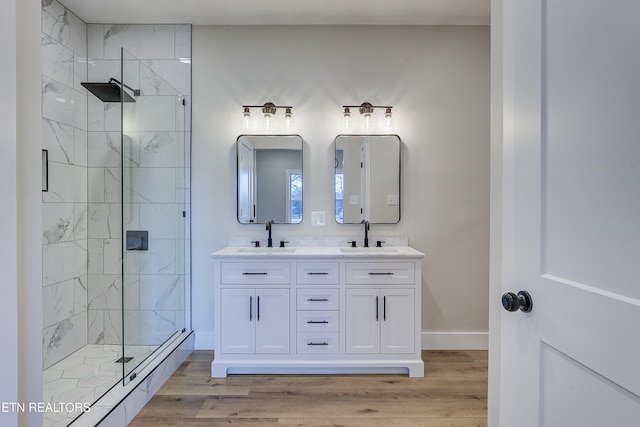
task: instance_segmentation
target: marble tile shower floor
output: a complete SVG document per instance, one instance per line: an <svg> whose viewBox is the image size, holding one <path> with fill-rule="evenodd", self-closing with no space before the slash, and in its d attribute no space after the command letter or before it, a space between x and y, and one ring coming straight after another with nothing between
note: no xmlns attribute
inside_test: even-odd
<svg viewBox="0 0 640 427"><path fill-rule="evenodd" d="M43 371L43 402L51 404L50 409L44 412L44 426L51 427L67 426L80 414L85 404L92 404L118 382L122 380L123 372L122 363L115 363L122 355L122 346L116 345L87 345ZM133 358L125 364L125 372L129 372L155 350L158 346L128 346L125 356ZM66 411L76 406L80 407L76 410Z"/></svg>

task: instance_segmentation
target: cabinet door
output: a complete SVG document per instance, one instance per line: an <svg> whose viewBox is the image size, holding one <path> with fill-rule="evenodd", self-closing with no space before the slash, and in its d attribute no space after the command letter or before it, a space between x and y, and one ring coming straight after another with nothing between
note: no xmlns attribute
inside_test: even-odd
<svg viewBox="0 0 640 427"><path fill-rule="evenodd" d="M221 353L255 353L255 290L251 289L240 289L226 288L221 290L221 301L220 305L221 309L221 323L220 327L221 335Z"/></svg>
<svg viewBox="0 0 640 427"><path fill-rule="evenodd" d="M256 314L255 318L256 330L256 353L289 353L290 323L289 315L290 311L289 296L289 289L256 289Z"/></svg>
<svg viewBox="0 0 640 427"><path fill-rule="evenodd" d="M381 313L381 353L413 353L415 345L414 324L415 326L414 309L414 289L385 289L381 291L382 298Z"/></svg>
<svg viewBox="0 0 640 427"><path fill-rule="evenodd" d="M380 289L346 289L346 353L380 353Z"/></svg>

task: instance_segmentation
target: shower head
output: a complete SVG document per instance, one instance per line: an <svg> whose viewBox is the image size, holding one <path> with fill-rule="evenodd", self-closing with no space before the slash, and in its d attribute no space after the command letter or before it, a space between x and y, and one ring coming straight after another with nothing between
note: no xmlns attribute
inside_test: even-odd
<svg viewBox="0 0 640 427"><path fill-rule="evenodd" d="M82 82L81 85L83 86L103 102L121 102L121 96L123 102L135 102L135 100L126 90L122 90L123 86L131 90L135 96L140 96L140 90L133 89L126 85L122 84L117 80L111 77L108 83L102 83Z"/></svg>

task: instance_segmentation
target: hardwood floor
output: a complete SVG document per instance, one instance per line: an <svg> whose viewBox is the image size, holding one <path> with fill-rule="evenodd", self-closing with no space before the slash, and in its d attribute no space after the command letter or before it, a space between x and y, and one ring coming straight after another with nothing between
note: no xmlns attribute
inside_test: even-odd
<svg viewBox="0 0 640 427"><path fill-rule="evenodd" d="M238 375L216 380L210 377L210 364L214 354L210 351L195 351L181 366L128 426L135 427L194 426L263 426L276 427L309 426L314 427L339 426L368 427L378 426L435 427L487 427L487 351L423 351L422 356L425 363L425 378L415 378L399 375Z"/></svg>

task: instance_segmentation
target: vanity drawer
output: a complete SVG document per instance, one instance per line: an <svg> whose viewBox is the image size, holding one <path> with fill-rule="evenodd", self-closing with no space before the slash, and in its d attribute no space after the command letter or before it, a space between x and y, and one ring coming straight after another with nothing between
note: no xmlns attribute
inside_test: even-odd
<svg viewBox="0 0 640 427"><path fill-rule="evenodd" d="M321 353L330 354L334 354L339 352L339 332L331 332L327 333L297 333L297 354L317 354Z"/></svg>
<svg viewBox="0 0 640 427"><path fill-rule="evenodd" d="M393 262L348 262L345 267L346 279L346 284L350 285L357 284L375 284L379 285L390 284L413 284L415 280L414 274L415 272L413 263Z"/></svg>
<svg viewBox="0 0 640 427"><path fill-rule="evenodd" d="M297 333L316 332L339 332L339 311L328 311L311 310L307 311L297 311Z"/></svg>
<svg viewBox="0 0 640 427"><path fill-rule="evenodd" d="M324 284L333 285L339 284L339 262L298 262L296 265L296 278L297 284L306 285Z"/></svg>
<svg viewBox="0 0 640 427"><path fill-rule="evenodd" d="M330 288L326 289L322 288L313 288L309 289L297 289L297 310L339 310L339 297L340 293L338 288Z"/></svg>
<svg viewBox="0 0 640 427"><path fill-rule="evenodd" d="M267 284L290 284L290 263L286 262L275 262L271 263L259 262L223 262L221 265L221 284L248 284L252 285Z"/></svg>

